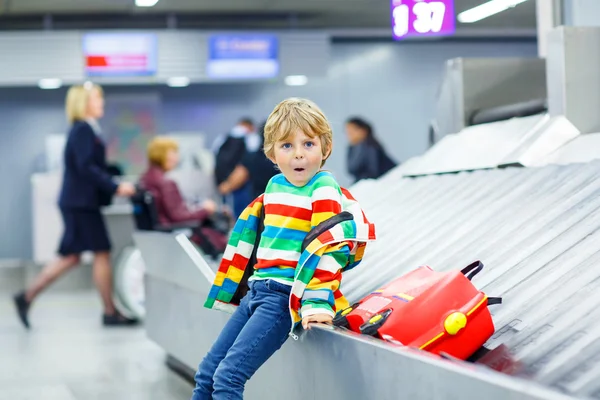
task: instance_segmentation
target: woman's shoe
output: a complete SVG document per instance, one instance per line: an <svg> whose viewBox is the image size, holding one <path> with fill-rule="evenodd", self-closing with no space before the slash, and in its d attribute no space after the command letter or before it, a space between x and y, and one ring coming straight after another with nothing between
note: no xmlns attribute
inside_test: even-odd
<svg viewBox="0 0 600 400"><path fill-rule="evenodd" d="M26 299L25 292L20 292L13 297L13 301L14 301L19 318L25 327L29 330L30 326L28 319L28 312L30 307L30 303Z"/></svg>
<svg viewBox="0 0 600 400"><path fill-rule="evenodd" d="M112 315L103 314L103 326L133 326L138 324L139 320L135 319L131 319L124 316L117 312Z"/></svg>

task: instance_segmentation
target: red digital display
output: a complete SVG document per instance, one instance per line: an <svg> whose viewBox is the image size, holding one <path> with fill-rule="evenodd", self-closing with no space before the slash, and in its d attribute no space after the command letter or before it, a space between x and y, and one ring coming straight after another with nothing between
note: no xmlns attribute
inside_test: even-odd
<svg viewBox="0 0 600 400"><path fill-rule="evenodd" d="M101 33L97 34L85 34L84 39L84 50L87 76L125 76L152 75L156 73L157 53L156 36L152 34L136 34Z"/></svg>

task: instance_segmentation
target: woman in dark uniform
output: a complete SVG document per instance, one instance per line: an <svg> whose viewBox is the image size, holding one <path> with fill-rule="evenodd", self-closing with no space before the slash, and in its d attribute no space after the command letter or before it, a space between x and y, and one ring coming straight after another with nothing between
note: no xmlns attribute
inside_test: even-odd
<svg viewBox="0 0 600 400"><path fill-rule="evenodd" d="M376 138L371 125L361 118L353 117L346 122L346 131L350 146L349 145L347 156L347 164L348 172L358 181L364 179L376 179L386 173L398 164L388 156L383 147Z"/></svg>
<svg viewBox="0 0 600 400"><path fill-rule="evenodd" d="M59 258L45 266L28 289L18 294L14 298L18 314L25 327L29 328L28 313L30 305L37 295L63 274L79 264L81 252L90 251L94 252L93 277L104 306L103 324L108 326L134 324L136 321L125 318L116 311L112 297L112 273L110 261L110 252L111 246L104 220L100 208L109 204L113 195L130 196L135 193L135 187L130 183L115 183L107 171L104 143L100 137L97 121L104 113L104 102L102 89L98 85L87 84L83 86L72 86L67 94L66 105L66 114L72 126L68 135L64 156L64 173L59 205L64 224L64 233L58 250Z"/></svg>

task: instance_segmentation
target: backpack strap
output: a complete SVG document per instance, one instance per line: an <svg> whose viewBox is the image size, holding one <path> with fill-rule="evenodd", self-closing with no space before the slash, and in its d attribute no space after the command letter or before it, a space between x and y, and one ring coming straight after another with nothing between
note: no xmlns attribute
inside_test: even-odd
<svg viewBox="0 0 600 400"><path fill-rule="evenodd" d="M346 211L342 211L341 213L335 215L324 221L323 221L308 232L303 241L301 247L301 254L305 251L308 245L319 236L323 233L329 230L339 223L346 221L353 220L354 218L350 212Z"/></svg>

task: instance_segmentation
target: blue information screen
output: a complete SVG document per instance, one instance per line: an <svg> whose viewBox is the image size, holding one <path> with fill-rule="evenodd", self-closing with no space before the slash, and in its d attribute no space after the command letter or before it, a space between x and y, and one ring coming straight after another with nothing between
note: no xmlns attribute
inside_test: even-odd
<svg viewBox="0 0 600 400"><path fill-rule="evenodd" d="M279 72L279 48L277 36L265 34L233 34L229 35L214 35L209 38L209 54L207 66L207 75L214 78L272 78L277 76Z"/></svg>

